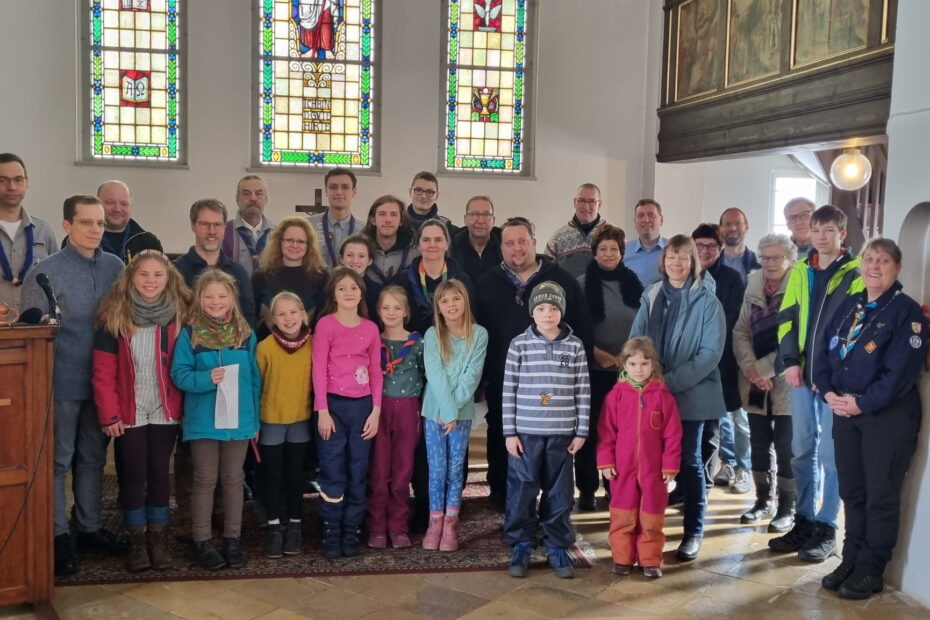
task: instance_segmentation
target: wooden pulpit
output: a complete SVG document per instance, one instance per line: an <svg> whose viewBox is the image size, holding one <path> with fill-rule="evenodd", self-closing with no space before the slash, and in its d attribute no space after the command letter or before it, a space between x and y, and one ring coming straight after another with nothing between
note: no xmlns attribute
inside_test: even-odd
<svg viewBox="0 0 930 620"><path fill-rule="evenodd" d="M18 603L35 603L38 611L47 605L52 596L54 572L53 555L54 414L51 390L54 339L58 328L54 326L24 326L0 327L0 607Z"/></svg>

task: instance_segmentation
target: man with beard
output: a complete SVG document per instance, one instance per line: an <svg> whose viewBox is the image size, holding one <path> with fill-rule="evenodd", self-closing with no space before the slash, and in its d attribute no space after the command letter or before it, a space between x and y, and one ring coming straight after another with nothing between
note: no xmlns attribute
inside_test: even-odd
<svg viewBox="0 0 930 620"><path fill-rule="evenodd" d="M238 212L234 220L228 222L225 229L222 251L230 258L242 265L250 279L258 265L260 256L274 227L273 223L263 214L268 202L268 191L266 182L259 175L251 174L243 177L237 185L236 198Z"/></svg>

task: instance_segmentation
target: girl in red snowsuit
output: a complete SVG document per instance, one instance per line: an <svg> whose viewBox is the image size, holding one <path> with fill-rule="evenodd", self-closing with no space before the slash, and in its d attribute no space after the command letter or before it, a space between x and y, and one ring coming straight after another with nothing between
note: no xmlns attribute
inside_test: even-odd
<svg viewBox="0 0 930 620"><path fill-rule="evenodd" d="M657 353L650 339L645 336L628 340L622 351L623 369L617 383L605 399L598 427L597 467L610 482L610 525L609 538L614 564L613 573L621 575L628 574L637 561L647 577L661 577L660 566L664 541L663 526L668 494L667 484L674 479L680 465L682 428L676 401L661 379L661 370Z"/></svg>

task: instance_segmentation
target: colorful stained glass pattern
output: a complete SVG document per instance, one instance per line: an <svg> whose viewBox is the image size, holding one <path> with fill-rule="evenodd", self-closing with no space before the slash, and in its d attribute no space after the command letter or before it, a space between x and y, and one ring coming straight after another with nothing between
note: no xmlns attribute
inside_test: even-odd
<svg viewBox="0 0 930 620"><path fill-rule="evenodd" d="M173 162L180 162L180 66L179 5L182 0L89 0L90 51L89 68L90 125L89 132L91 158L106 159Z"/></svg>
<svg viewBox="0 0 930 620"><path fill-rule="evenodd" d="M446 120L444 168L449 171L525 173L524 138L525 134L527 25L528 0L448 0Z"/></svg>
<svg viewBox="0 0 930 620"><path fill-rule="evenodd" d="M300 166L339 166L371 168L373 164L373 108L376 65L374 54L375 24L375 0L260 0L258 135L258 161L263 165Z"/></svg>

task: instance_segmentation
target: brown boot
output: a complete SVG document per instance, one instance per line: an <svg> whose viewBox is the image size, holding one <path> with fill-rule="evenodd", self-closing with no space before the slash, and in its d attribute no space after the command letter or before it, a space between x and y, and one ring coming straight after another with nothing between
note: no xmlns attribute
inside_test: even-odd
<svg viewBox="0 0 930 620"><path fill-rule="evenodd" d="M151 567L156 570L167 570L173 567L172 559L168 550L166 538L167 524L160 524L156 525L149 525L146 534L147 543L149 555L151 559Z"/></svg>
<svg viewBox="0 0 930 620"><path fill-rule="evenodd" d="M127 562L127 567L130 572L139 572L151 568L152 564L149 555L146 543L146 526L142 525L128 528L131 544L131 548Z"/></svg>

